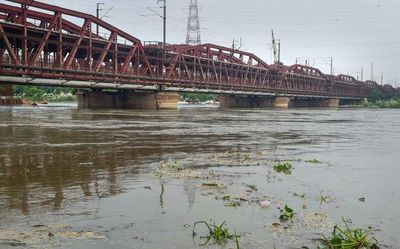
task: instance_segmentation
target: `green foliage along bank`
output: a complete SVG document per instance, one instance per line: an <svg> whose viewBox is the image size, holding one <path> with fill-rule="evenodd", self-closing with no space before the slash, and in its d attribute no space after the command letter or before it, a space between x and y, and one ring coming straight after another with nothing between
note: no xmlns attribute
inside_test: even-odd
<svg viewBox="0 0 400 249"><path fill-rule="evenodd" d="M196 93L181 93L180 96L180 101L184 102L193 103L202 103L210 101L218 101L218 95L214 94Z"/></svg>
<svg viewBox="0 0 400 249"><path fill-rule="evenodd" d="M389 93L385 93L380 91L374 91L371 95L369 99L369 102L365 103L364 102L364 107L368 107L387 108L400 108L400 92L399 90L394 92Z"/></svg>
<svg viewBox="0 0 400 249"><path fill-rule="evenodd" d="M20 98L37 102L45 101L56 102L67 102L76 100L75 94L77 89L70 88L58 87L53 87L31 86L26 86L14 85L13 87L14 91L14 95L16 98Z"/></svg>

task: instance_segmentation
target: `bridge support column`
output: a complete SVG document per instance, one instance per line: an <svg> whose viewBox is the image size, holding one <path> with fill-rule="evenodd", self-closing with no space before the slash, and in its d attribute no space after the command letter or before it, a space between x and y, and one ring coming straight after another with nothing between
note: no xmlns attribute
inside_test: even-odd
<svg viewBox="0 0 400 249"><path fill-rule="evenodd" d="M10 105L10 106L14 105L18 105L22 104L20 99L14 99L14 97L13 88L11 84L6 84L4 85L0 85L0 106L3 105Z"/></svg>
<svg viewBox="0 0 400 249"><path fill-rule="evenodd" d="M317 103L317 107L332 108L339 108L339 104L340 100L338 99L320 99Z"/></svg>
<svg viewBox="0 0 400 249"><path fill-rule="evenodd" d="M279 108L288 108L290 107L291 99L292 98L284 97L276 97L274 101L274 107Z"/></svg>
<svg viewBox="0 0 400 249"><path fill-rule="evenodd" d="M179 100L179 95L176 93L167 93L163 92L159 93L147 92L108 92L95 91L89 92L78 93L78 108L81 109L111 108L122 109L138 109L149 110L172 109L177 109L177 105Z"/></svg>

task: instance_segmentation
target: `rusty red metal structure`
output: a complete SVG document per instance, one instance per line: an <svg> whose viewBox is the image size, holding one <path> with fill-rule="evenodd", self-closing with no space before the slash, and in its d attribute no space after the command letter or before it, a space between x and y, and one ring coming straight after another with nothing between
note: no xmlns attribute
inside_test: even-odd
<svg viewBox="0 0 400 249"><path fill-rule="evenodd" d="M302 65L285 66L281 65L269 65L254 54L212 44L205 44L193 46L185 45L168 45L164 47L157 43L144 44L137 38L91 15L31 0L8 0L11 4L0 4L0 83L99 88L152 90L153 91L192 91L237 94L298 96L359 99L368 97L378 86L375 82L361 82L350 76L342 75L335 76L323 74L320 70ZM105 32L105 36L98 36L92 31L95 24Z"/></svg>

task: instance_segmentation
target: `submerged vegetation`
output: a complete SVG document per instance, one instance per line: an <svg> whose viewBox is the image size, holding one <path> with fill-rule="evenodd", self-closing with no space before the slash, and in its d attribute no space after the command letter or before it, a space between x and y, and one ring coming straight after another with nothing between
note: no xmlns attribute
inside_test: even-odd
<svg viewBox="0 0 400 249"><path fill-rule="evenodd" d="M202 224L206 227L208 231L208 235L202 236L200 236L200 239L206 239L205 243L201 244L203 246L207 245L211 240L213 240L215 244L222 245L226 244L228 240L234 240L236 244L236 249L240 249L239 241L239 237L241 237L236 234L236 231L233 233L230 232L226 225L226 221L219 225L216 225L214 221L212 224L205 221L198 221L194 223L193 228L192 234L193 238L197 236L196 230L196 226Z"/></svg>
<svg viewBox="0 0 400 249"><path fill-rule="evenodd" d="M347 221L342 218L345 226L344 228L338 226L338 225L334 226L333 232L331 237L327 238L326 236L322 235L323 239L320 240L322 245L321 245L320 249L379 249L378 242L373 236L371 227L365 230L358 228L350 228Z"/></svg>

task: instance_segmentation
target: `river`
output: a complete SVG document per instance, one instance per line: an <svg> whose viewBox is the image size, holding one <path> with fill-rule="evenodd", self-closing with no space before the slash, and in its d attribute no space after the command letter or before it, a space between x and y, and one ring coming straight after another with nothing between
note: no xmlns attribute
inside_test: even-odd
<svg viewBox="0 0 400 249"><path fill-rule="evenodd" d="M315 248L312 239L321 238L320 232L329 236L335 224L343 225L342 217L352 226L365 228L371 225L375 236L385 248L398 248L400 229L400 166L400 110L352 108L332 109L270 109L222 110L214 106L183 105L176 111L100 110L78 110L74 104L53 104L39 107L0 107L0 247L18 245L29 248L174 248L178 249L197 248L204 240L191 236L194 221L213 220L218 224L226 221L228 228L240 235L241 248L297 248L304 246ZM295 217L286 224L279 221L280 209L287 204L295 210ZM274 165L279 162L290 162L293 167L290 174L274 172ZM201 235L207 231L199 225L197 233ZM225 248L235 248L233 241L229 241ZM220 248L212 244L207 248Z"/></svg>

